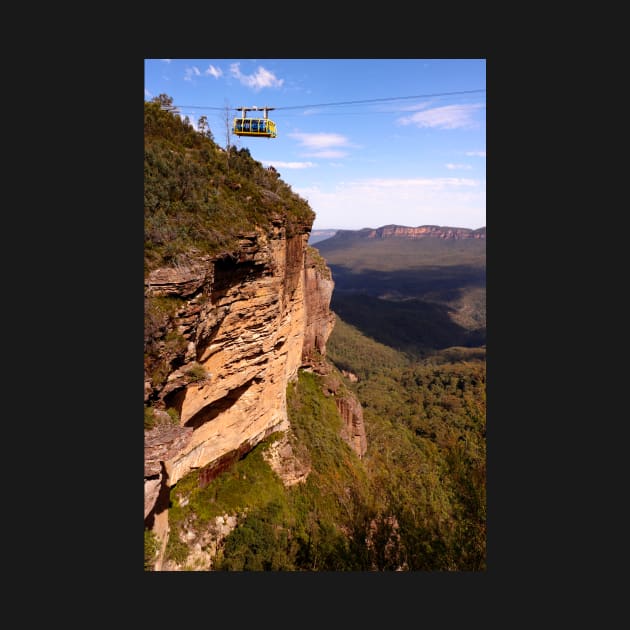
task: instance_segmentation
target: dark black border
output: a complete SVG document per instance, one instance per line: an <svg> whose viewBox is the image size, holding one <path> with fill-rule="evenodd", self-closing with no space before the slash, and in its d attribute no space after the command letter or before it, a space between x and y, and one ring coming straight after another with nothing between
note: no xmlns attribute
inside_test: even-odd
<svg viewBox="0 0 630 630"><path fill-rule="evenodd" d="M353 619L400 619L404 609L416 619L431 615L430 608L439 606L449 618L486 620L491 600L508 595L518 582L546 563L537 546L544 491L531 492L545 486L529 448L533 439L540 440L540 414L536 414L534 364L527 356L538 347L535 284L521 264L532 257L532 235L523 203L514 193L510 162L526 132L513 107L517 81L509 76L515 68L497 55L488 57L484 45L468 51L445 52L449 45L418 51L397 41L387 54L349 54L332 48L308 54L304 46L288 56L271 45L256 49L238 33L238 47L196 46L176 56L171 45L158 45L135 58L117 59L112 71L117 88L88 95L100 114L85 132L92 149L84 165L73 172L72 182L86 199L85 212L77 218L82 240L75 250L73 270L81 274L82 298L75 300L79 345L90 358L90 368L80 381L86 392L81 403L90 411L84 422L90 429L79 433L89 445L87 459L81 466L102 491L90 498L97 504L87 517L102 546L99 555L104 567L123 575L149 603L159 593L169 593L175 606L180 593L214 602L213 609L231 607L236 619L256 614L265 617L289 605L307 618L323 609L334 612L336 602ZM476 574L341 574L205 575L194 578L143 572L141 555L142 517L142 432L136 419L142 394L142 212L142 98L144 57L170 57L386 58L487 58L488 215L488 571ZM249 604L260 599L260 607Z"/></svg>

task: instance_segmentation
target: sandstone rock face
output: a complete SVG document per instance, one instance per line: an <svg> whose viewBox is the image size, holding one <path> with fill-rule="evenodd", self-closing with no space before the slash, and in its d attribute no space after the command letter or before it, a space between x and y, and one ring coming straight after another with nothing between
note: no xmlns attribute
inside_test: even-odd
<svg viewBox="0 0 630 630"><path fill-rule="evenodd" d="M306 253L304 278L305 276L305 306L307 315L302 354L303 364L310 364L315 355L315 351L323 356L326 352L326 343L334 327L335 321L335 315L329 310L334 284L330 274L323 274L319 268L313 252L309 249Z"/></svg>
<svg viewBox="0 0 630 630"><path fill-rule="evenodd" d="M163 424L145 432L144 459L144 476L145 480L144 505L144 514L145 520L153 509L163 488L167 481L163 472L162 462L166 461L175 456L188 445L193 429L170 426Z"/></svg>
<svg viewBox="0 0 630 630"><path fill-rule="evenodd" d="M322 276L312 262L304 262L309 230L287 237L281 224L268 233L254 232L243 236L238 252L210 259L200 259L174 269L160 269L150 274L145 284L145 295L152 297L177 297L182 302L174 317L174 329L185 340L178 363L164 383L155 386L145 374L145 400L156 407L176 410L179 415L179 434L164 435L165 442L160 445L158 436L145 432L145 518L153 510L156 521L161 510L157 497L165 485L170 487L189 472L215 463L219 466L245 453L271 433L289 429L286 406L286 388L314 348L323 354L334 323L334 315L328 311L333 285L331 279ZM296 481L305 471L295 469Z"/></svg>
<svg viewBox="0 0 630 630"><path fill-rule="evenodd" d="M206 256L195 260L191 260L189 264L181 265L177 268L167 268L154 270L150 275L147 284L150 293L156 296L172 295L186 297L192 295L202 287L205 282L212 281L212 277L206 277L213 272L213 267L210 263L210 258Z"/></svg>

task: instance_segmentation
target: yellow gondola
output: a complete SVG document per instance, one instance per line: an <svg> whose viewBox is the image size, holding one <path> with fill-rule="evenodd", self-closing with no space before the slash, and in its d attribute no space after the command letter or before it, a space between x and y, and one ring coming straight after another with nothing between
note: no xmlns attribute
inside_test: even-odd
<svg viewBox="0 0 630 630"><path fill-rule="evenodd" d="M233 121L233 134L240 136L264 137L275 138L277 134L276 130L276 126L274 122L268 118L267 112L275 108L265 107L260 108L256 107L247 108L241 107L236 109L242 112L241 117L235 117ZM247 118L246 111L257 111L264 110L264 118Z"/></svg>

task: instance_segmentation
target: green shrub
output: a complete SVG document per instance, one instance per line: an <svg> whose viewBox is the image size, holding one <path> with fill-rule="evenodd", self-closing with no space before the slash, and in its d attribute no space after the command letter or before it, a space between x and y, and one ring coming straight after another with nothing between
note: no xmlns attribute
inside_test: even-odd
<svg viewBox="0 0 630 630"><path fill-rule="evenodd" d="M188 558L189 552L187 545L180 539L177 531L171 531L168 541L165 554L166 558L179 564L183 564L186 560Z"/></svg>
<svg viewBox="0 0 630 630"><path fill-rule="evenodd" d="M186 373L191 382L198 382L204 380L208 378L208 374L205 368L199 363L195 362L191 366Z"/></svg>
<svg viewBox="0 0 630 630"><path fill-rule="evenodd" d="M159 549L159 542L153 531L146 529L144 531L144 571L152 571L156 560Z"/></svg>
<svg viewBox="0 0 630 630"><path fill-rule="evenodd" d="M172 424L178 426L180 422L180 415L178 411L176 409L172 408L168 408L166 411L169 416L170 416Z"/></svg>
<svg viewBox="0 0 630 630"><path fill-rule="evenodd" d="M268 505L247 516L243 523L238 527L226 538L223 552L215 565L215 570L232 571L286 571L295 569L293 561L295 554L295 546L288 537L287 529L281 526L281 516L284 510L283 506L271 501Z"/></svg>
<svg viewBox="0 0 630 630"><path fill-rule="evenodd" d="M152 429L156 424L157 420L155 416L154 411L152 407L144 407L144 429L147 430Z"/></svg>

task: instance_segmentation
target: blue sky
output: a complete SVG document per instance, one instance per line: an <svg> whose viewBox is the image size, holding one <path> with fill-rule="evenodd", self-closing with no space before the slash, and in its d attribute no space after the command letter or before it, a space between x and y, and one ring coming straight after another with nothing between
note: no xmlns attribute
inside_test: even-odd
<svg viewBox="0 0 630 630"><path fill-rule="evenodd" d="M145 59L144 88L145 101L166 93L195 127L200 116L206 115L215 141L224 148L227 144L226 112L230 120L237 115L236 107L275 107L268 117L276 123L278 134L275 139L240 137L230 133L230 144L249 149L252 157L266 166L273 165L292 190L308 201L316 216L312 229L359 229L394 224L407 226L436 225L477 229L486 225L486 59ZM248 117L263 115L249 111Z"/></svg>

